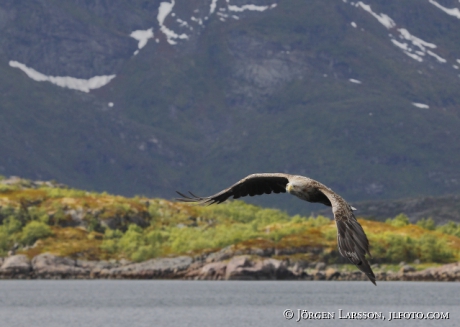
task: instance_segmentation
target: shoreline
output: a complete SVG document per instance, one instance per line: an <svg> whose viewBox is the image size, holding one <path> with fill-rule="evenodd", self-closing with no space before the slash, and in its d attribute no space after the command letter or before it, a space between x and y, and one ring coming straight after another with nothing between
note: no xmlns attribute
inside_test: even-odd
<svg viewBox="0 0 460 327"><path fill-rule="evenodd" d="M207 280L321 280L367 281L367 277L359 271L340 271L332 267L328 267L324 264L319 265L316 269L301 269L295 266L291 267L284 261L264 257L241 255L222 258L213 254L205 258L193 258L189 256L182 256L171 258L158 258L138 263L133 263L123 259L118 262L77 260L63 257L59 257L49 253L43 253L30 260L26 255L13 255L0 261L0 279L156 279ZM382 281L460 281L460 261L438 267L417 271L411 266L403 266L399 272L376 272L377 282Z"/></svg>

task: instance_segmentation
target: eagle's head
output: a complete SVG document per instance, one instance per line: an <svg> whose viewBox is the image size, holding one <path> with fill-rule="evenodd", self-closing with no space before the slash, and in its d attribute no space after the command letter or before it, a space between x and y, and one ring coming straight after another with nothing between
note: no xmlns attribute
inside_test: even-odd
<svg viewBox="0 0 460 327"><path fill-rule="evenodd" d="M286 187L286 191L291 194L298 196L304 192L302 192L302 188L301 186L296 184L297 183L290 181L292 182L287 183Z"/></svg>
<svg viewBox="0 0 460 327"><path fill-rule="evenodd" d="M294 195L299 198L306 201L310 201L310 192L313 190L310 188L301 181L293 180L295 181L290 181L286 186L286 191L291 194Z"/></svg>

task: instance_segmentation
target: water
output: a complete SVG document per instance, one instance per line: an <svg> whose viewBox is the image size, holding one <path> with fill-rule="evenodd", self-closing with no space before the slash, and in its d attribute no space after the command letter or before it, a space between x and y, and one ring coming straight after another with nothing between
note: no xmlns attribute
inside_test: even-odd
<svg viewBox="0 0 460 327"><path fill-rule="evenodd" d="M2 280L0 284L0 325L7 327L22 326L47 327L108 326L112 327L123 326L192 326L207 327L262 326L266 327L283 326L381 326L460 326L460 283L400 282L380 282L376 288L369 282L261 281L257 282L239 281L190 281L86 280L78 281L72 280L56 281L46 280L14 281ZM404 312L449 312L449 319L439 320L389 320L389 311ZM369 320L339 319L339 309L343 309L342 316L352 312L382 312L385 319ZM324 320L298 320L297 309L313 312L333 312L336 319ZM288 320L282 316L285 309L293 309L294 319Z"/></svg>

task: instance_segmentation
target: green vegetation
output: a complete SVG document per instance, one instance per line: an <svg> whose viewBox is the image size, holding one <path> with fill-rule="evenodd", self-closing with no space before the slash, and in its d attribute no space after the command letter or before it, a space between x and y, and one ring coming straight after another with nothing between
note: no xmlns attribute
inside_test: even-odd
<svg viewBox="0 0 460 327"><path fill-rule="evenodd" d="M101 249L106 251L111 254L116 254L121 253L134 261L143 261L158 256L160 253L160 246L162 239L161 233L156 231L147 231L136 225L131 224L125 233L123 233L119 230L106 229L103 240L101 245Z"/></svg>
<svg viewBox="0 0 460 327"><path fill-rule="evenodd" d="M436 227L436 225L433 219L431 217L429 218L423 218L419 220L416 224L416 225L428 230L434 230Z"/></svg>
<svg viewBox="0 0 460 327"><path fill-rule="evenodd" d="M457 237L460 237L460 224L451 221L446 224L438 227L436 229L443 233L453 235Z"/></svg>
<svg viewBox="0 0 460 327"><path fill-rule="evenodd" d="M411 262L418 258L422 262L448 262L455 261L456 256L454 250L449 247L445 239L440 239L436 236L431 234L425 234L418 238L414 238L410 236L394 234L386 232L382 235L376 236L375 234L371 239L373 255L381 262L390 263L395 263L403 261L407 262Z"/></svg>
<svg viewBox="0 0 460 327"><path fill-rule="evenodd" d="M187 254L197 255L230 246L242 251L255 250L273 250L275 257L296 259L321 260L331 262L343 262L337 251L336 230L334 222L322 216L315 217L291 216L279 210L267 209L239 201L232 201L218 205L203 207L171 202L161 199L149 199L142 197L128 198L101 193L94 193L41 184L21 182L4 188L0 193L0 256L15 247L18 252L33 256L43 252L51 252L58 255L91 259L119 259L124 258L134 261L143 261L154 257ZM458 260L460 247L459 225L453 222L443 226L434 226L431 219L422 220L418 225L410 224L407 216L401 214L385 223L359 219L370 240L374 263L396 264L402 261L410 262L417 259L424 263L443 263ZM292 253L284 256L276 253Z"/></svg>
<svg viewBox="0 0 460 327"><path fill-rule="evenodd" d="M409 218L404 214L399 214L399 215L392 219L390 218L385 221L385 223L395 227L401 227L409 225Z"/></svg>
<svg viewBox="0 0 460 327"><path fill-rule="evenodd" d="M31 245L35 243L38 239L46 238L52 234L51 228L45 223L40 221L30 221L22 230L21 243L25 245Z"/></svg>

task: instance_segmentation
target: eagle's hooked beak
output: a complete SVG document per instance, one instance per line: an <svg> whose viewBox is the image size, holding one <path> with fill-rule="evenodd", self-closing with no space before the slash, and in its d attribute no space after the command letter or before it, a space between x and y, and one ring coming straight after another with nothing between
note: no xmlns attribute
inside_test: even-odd
<svg viewBox="0 0 460 327"><path fill-rule="evenodd" d="M291 183L289 183L286 185L286 189L288 193L292 193L293 187Z"/></svg>

